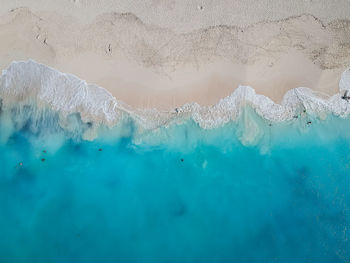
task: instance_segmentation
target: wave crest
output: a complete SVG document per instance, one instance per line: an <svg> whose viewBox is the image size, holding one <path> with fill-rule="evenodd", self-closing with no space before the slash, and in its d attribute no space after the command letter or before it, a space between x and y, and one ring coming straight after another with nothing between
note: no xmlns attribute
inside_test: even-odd
<svg viewBox="0 0 350 263"><path fill-rule="evenodd" d="M62 73L45 65L30 60L28 61L13 62L2 74L0 78L0 96L3 108L9 108L18 105L35 104L40 110L48 107L59 113L60 119L66 119L70 114L79 113L83 122L91 123L95 126L103 124L111 127L115 125L125 116L131 117L141 129L151 129L184 119L191 118L203 128L215 128L237 118L246 104L250 106L261 116L270 121L283 121L292 119L302 111L322 117L326 114L332 113L345 118L350 112L350 103L342 97L341 93L326 97L307 88L295 88L286 93L281 104L275 103L266 96L256 94L255 90L248 86L240 86L229 96L220 100L217 104L210 106L201 106L196 103L187 104L168 112L161 112L155 109L135 109L118 100L106 90L95 85L89 84L73 75ZM342 74L339 86L339 91L350 90L350 68Z"/></svg>

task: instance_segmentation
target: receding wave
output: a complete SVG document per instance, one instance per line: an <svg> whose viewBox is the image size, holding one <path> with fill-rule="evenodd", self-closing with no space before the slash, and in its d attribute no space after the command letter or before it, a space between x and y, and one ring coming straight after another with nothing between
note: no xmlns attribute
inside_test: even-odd
<svg viewBox="0 0 350 263"><path fill-rule="evenodd" d="M2 74L0 88L2 103L0 117L0 262L78 262L138 262L142 263L185 262L349 262L350 222L350 166L350 123L348 102L338 94L331 97L322 97L305 88L297 88L287 93L281 105L273 103L269 98L256 94L252 88L240 87L230 96L211 107L202 107L197 104L189 104L166 113L154 109L136 110L120 102L105 90L32 61L14 63ZM345 72L340 83L340 90L348 89L349 72Z"/></svg>
<svg viewBox="0 0 350 263"><path fill-rule="evenodd" d="M136 109L118 100L106 90L93 84L89 84L73 75L62 73L45 65L31 60L27 61L13 62L2 74L0 81L0 97L2 101L2 108L4 112L11 110L23 115L30 113L32 119L42 122L47 114L55 114L59 128L69 131L84 130L83 139L94 139L97 135L96 130L101 125L107 126L111 128L126 119L132 119L138 130L150 130L189 119L193 120L202 128L213 128L221 126L231 121L237 120L246 107L250 107L260 116L270 122L278 122L291 120L303 114L324 118L330 113L345 118L350 112L349 102L343 98L343 92L350 89L350 68L342 74L339 84L339 93L332 96L326 96L313 91L308 88L299 87L291 90L286 93L281 104L275 103L266 96L256 94L254 89L248 86L240 86L229 96L220 100L217 104L210 106L201 106L196 103L186 104L171 111L163 112L153 109ZM73 122L77 117L81 120L80 124ZM17 123L21 119L17 117Z"/></svg>

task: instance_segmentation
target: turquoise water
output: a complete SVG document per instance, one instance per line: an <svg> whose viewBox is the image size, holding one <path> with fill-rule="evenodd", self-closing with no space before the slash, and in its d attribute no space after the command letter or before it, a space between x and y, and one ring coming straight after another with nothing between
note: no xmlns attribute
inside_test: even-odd
<svg viewBox="0 0 350 263"><path fill-rule="evenodd" d="M111 130L101 128L98 138L92 141L81 140L81 135L91 125L80 123L78 114L71 116L70 130L60 128L57 114L50 112L36 113L31 107L1 112L0 124L0 262L247 262L350 262L350 120L331 116L322 121L306 115L292 121L270 125L249 109L236 121L215 129L204 130L191 120L139 135L132 120L128 120ZM243 140L247 132L247 119L260 126L259 134L251 140Z"/></svg>

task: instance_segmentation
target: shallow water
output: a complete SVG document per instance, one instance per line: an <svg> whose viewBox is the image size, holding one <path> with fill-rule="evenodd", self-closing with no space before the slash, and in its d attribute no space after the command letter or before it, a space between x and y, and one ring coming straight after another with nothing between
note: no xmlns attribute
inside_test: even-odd
<svg viewBox="0 0 350 263"><path fill-rule="evenodd" d="M350 262L350 120L331 116L321 120L306 115L292 121L270 124L247 108L238 120L216 129L204 130L191 120L139 134L132 121L126 121L111 130L101 128L97 139L92 142L81 140L80 135L90 126L79 122L79 116L71 116L73 127L68 131L59 127L56 113L48 112L36 115L30 107L2 113L0 119L0 262L230 262Z"/></svg>

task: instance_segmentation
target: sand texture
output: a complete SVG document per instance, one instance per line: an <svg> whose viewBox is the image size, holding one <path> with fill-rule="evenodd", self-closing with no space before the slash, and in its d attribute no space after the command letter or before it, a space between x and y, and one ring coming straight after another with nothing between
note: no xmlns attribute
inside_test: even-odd
<svg viewBox="0 0 350 263"><path fill-rule="evenodd" d="M257 94L253 88L248 86L240 86L231 95L224 98L212 106L202 106L197 103L189 103L169 111L162 111L155 109L139 109L118 100L104 88L89 84L73 75L62 73L45 65L30 60L23 62L13 62L3 73L0 77L0 111L9 112L9 116L2 116L0 121L6 123L11 117L11 112L16 112L24 115L23 126L30 114L38 123L53 111L57 113L60 127L71 130L86 126L85 139L94 139L97 135L97 130L101 125L111 127L131 120L136 124L135 131L149 131L175 123L181 123L189 119L194 121L201 127L207 129L219 127L231 121L236 121L240 118L244 118L244 124L253 129L247 129L249 136L245 140L259 136L262 130L256 119L249 117L245 119L246 112L252 109L265 120L265 125L274 122L290 121L301 118L303 125L308 125L310 119L318 118L324 119L331 114L342 117L347 117L350 113L350 105L349 100L344 98L339 92L332 96L326 96L306 88L294 88L286 93L281 104L275 103L266 96ZM340 90L350 90L350 68L342 73L339 86ZM86 124L77 125L81 121Z"/></svg>
<svg viewBox="0 0 350 263"><path fill-rule="evenodd" d="M135 1L90 1L12 1L4 0L4 4L0 8L0 69L5 69L12 61L32 59L107 89L117 99L137 108L173 109L187 103L196 102L202 105L213 105L222 98L231 94L240 85L252 86L258 94L266 95L276 102L281 102L284 94L291 89L299 87L306 87L325 94L332 95L338 92L341 73L350 66L350 20L345 19L350 12L350 1L287 1L259 1L255 8L249 8L258 1L241 1L233 3L229 1L220 1L214 7L210 1L201 3L192 1L149 1L149 7Z"/></svg>

